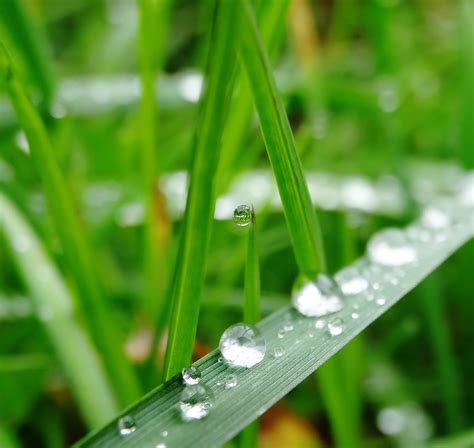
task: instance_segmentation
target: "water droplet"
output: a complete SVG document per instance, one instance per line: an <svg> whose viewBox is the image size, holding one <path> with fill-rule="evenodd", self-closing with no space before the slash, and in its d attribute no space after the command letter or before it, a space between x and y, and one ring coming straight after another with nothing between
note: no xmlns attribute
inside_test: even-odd
<svg viewBox="0 0 474 448"><path fill-rule="evenodd" d="M266 349L266 343L264 337L256 327L242 323L238 323L228 328L223 334L220 340L219 348L223 356L228 363L235 366L249 368L257 364L263 360Z"/></svg>
<svg viewBox="0 0 474 448"><path fill-rule="evenodd" d="M135 431L137 427L134 419L130 416L124 416L118 420L118 430L120 435L123 436L127 436L131 434Z"/></svg>
<svg viewBox="0 0 474 448"><path fill-rule="evenodd" d="M313 338L314 337L314 333L313 332L309 332L308 336L309 338Z"/></svg>
<svg viewBox="0 0 474 448"><path fill-rule="evenodd" d="M339 285L342 291L346 295L354 295L359 294L364 291L368 288L368 283L367 279L362 276L356 268L352 267L348 267L340 271L335 275L335 279Z"/></svg>
<svg viewBox="0 0 474 448"><path fill-rule="evenodd" d="M448 206L444 205L430 205L423 210L421 218L421 222L424 227L434 230L445 229L453 224L453 221L449 213Z"/></svg>
<svg viewBox="0 0 474 448"><path fill-rule="evenodd" d="M193 385L189 385L184 388L180 396L179 406L183 420L187 421L198 420L203 418L208 415L209 412L213 405L214 395L212 391L209 387L202 384L197 384Z"/></svg>
<svg viewBox="0 0 474 448"><path fill-rule="evenodd" d="M237 226L241 227L245 227L249 225L254 219L254 214L253 210L250 206L246 205L240 205L234 210L233 217L234 221Z"/></svg>
<svg viewBox="0 0 474 448"><path fill-rule="evenodd" d="M319 319L315 321L314 327L319 330L325 328L326 324L325 320L321 319Z"/></svg>
<svg viewBox="0 0 474 448"><path fill-rule="evenodd" d="M166 431L162 431L161 434L162 437L168 437L169 433L169 432L165 430Z"/></svg>
<svg viewBox="0 0 474 448"><path fill-rule="evenodd" d="M327 325L329 332L332 336L337 336L343 333L344 325L342 318L335 318L331 320L330 320Z"/></svg>
<svg viewBox="0 0 474 448"><path fill-rule="evenodd" d="M415 249L411 244L404 232L398 229L393 228L384 230L374 235L369 241L367 249L369 257L372 262L387 266L400 266L414 262L417 258L417 254Z"/></svg>
<svg viewBox="0 0 474 448"><path fill-rule="evenodd" d="M278 332L277 336L279 336L277 337L281 339L285 336L285 332L286 333L284 329L280 329Z"/></svg>
<svg viewBox="0 0 474 448"><path fill-rule="evenodd" d="M194 385L199 383L201 379L201 373L199 369L195 366L192 365L190 366L182 369L182 378L184 383L188 385Z"/></svg>
<svg viewBox="0 0 474 448"><path fill-rule="evenodd" d="M225 384L225 389L231 389L237 386L238 384L238 379L236 375L229 375L226 377Z"/></svg>
<svg viewBox="0 0 474 448"><path fill-rule="evenodd" d="M386 302L385 298L381 297L376 299L376 304L380 306L386 305L385 304Z"/></svg>
<svg viewBox="0 0 474 448"><path fill-rule="evenodd" d="M357 319L359 318L359 314L357 312L353 312L351 315L352 319L356 320Z"/></svg>
<svg viewBox="0 0 474 448"><path fill-rule="evenodd" d="M374 300L374 294L373 294L370 292L368 292L365 296L366 300L369 301L369 302Z"/></svg>
<svg viewBox="0 0 474 448"><path fill-rule="evenodd" d="M221 363L223 362L223 357L221 356L219 356L217 360L220 364Z"/></svg>
<svg viewBox="0 0 474 448"><path fill-rule="evenodd" d="M376 422L378 427L381 432L387 435L396 435L401 433L404 429L406 425L405 415L400 409L396 408L385 408L380 411L377 416Z"/></svg>
<svg viewBox="0 0 474 448"><path fill-rule="evenodd" d="M293 331L294 327L292 323L290 322L288 322L284 324L283 329L285 332L289 332Z"/></svg>
<svg viewBox="0 0 474 448"><path fill-rule="evenodd" d="M166 444L162 443L158 443L156 446L156 448L166 448Z"/></svg>
<svg viewBox="0 0 474 448"><path fill-rule="evenodd" d="M322 316L339 311L343 306L341 299L343 295L335 281L330 277L320 273L315 282L311 281L297 280L297 285L292 294L292 302L294 307L302 314L309 317Z"/></svg>
<svg viewBox="0 0 474 448"><path fill-rule="evenodd" d="M390 278L389 282L393 285L397 285L399 282L397 278L393 277L391 278Z"/></svg>
<svg viewBox="0 0 474 448"><path fill-rule="evenodd" d="M372 285L373 290L377 290L376 291L380 289L380 283L376 282L375 281Z"/></svg>

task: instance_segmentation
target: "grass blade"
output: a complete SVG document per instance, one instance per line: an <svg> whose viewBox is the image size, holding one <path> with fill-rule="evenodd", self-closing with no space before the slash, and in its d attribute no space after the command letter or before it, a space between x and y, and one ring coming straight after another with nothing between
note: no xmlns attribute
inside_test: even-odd
<svg viewBox="0 0 474 448"><path fill-rule="evenodd" d="M47 105L52 99L53 95L54 84L49 62L46 55L46 42L43 35L38 31L22 4L21 0L0 1L0 40L4 40L14 47L22 63L29 78L42 93L42 98Z"/></svg>
<svg viewBox="0 0 474 448"><path fill-rule="evenodd" d="M79 310L104 358L109 373L114 382L115 390L123 405L128 404L139 396L139 387L132 368L127 362L121 349L121 339L106 307L98 280L98 275L94 265L92 253L78 219L63 175L58 164L44 125L33 105L24 86L17 76L5 48L0 44L0 82L6 86L7 92L14 107L20 123L25 132L30 147L32 160L41 178L51 217L79 292Z"/></svg>
<svg viewBox="0 0 474 448"><path fill-rule="evenodd" d="M77 445L81 447L139 447L160 443L161 431L168 430L167 445L202 447L221 445L269 408L319 367L423 280L456 250L472 237L472 217L467 209L458 219L455 232L447 232L445 241L433 244L420 241L414 243L418 258L416 263L408 266L395 268L379 266L380 271L374 272L369 261L364 257L353 264L362 270L371 287L372 300L367 300L364 293L346 298L346 306L335 315L345 322L344 331L336 337L322 331L312 338L308 338L308 332L314 331L314 320L303 317L290 308L284 308L272 314L257 325L266 338L268 352L278 345L283 347L284 355L278 359L268 355L260 364L250 369L234 369L218 361L220 354L217 349L194 364L202 371L202 381L214 390L215 397L214 406L207 418L192 423L181 421L177 416L176 404L183 387L181 378L177 377L159 387L125 412L137 422L137 431L128 438L118 438L115 421ZM225 390L223 385L229 372L238 376L239 386L231 390ZM282 339L277 336L283 320L291 320L294 329ZM359 319L351 319L354 303L358 303ZM391 275L401 275L402 280L395 285L391 281ZM377 282L377 288L372 287Z"/></svg>
<svg viewBox="0 0 474 448"><path fill-rule="evenodd" d="M260 320L260 276L257 238L257 234L255 213L252 207L252 221L249 226L247 248L247 260L245 268L244 306L244 322L251 324L254 324Z"/></svg>
<svg viewBox="0 0 474 448"><path fill-rule="evenodd" d="M68 378L85 422L92 428L102 425L119 410L108 379L94 348L87 335L74 316L72 298L58 271L46 254L37 237L10 200L0 192L0 230L5 233L7 242L12 246L12 253L32 297L39 320L47 333L58 358Z"/></svg>
<svg viewBox="0 0 474 448"><path fill-rule="evenodd" d="M214 211L215 197L215 174L218 162L221 136L232 86L231 80L233 72L235 53L236 20L238 3L231 0L218 0L209 53L207 84L205 88L197 132L194 143L192 169L184 222L174 277L172 300L173 305L164 370L165 379L170 378L189 362L195 337L199 311L199 303L205 275L205 263Z"/></svg>
<svg viewBox="0 0 474 448"><path fill-rule="evenodd" d="M319 225L312 205L299 158L296 151L293 135L281 100L278 95L269 62L259 35L254 15L250 4L246 0L242 15L242 27L248 31L241 36L241 56L247 75L260 121L260 125L267 150L280 193L297 263L302 274L313 275L326 269Z"/></svg>

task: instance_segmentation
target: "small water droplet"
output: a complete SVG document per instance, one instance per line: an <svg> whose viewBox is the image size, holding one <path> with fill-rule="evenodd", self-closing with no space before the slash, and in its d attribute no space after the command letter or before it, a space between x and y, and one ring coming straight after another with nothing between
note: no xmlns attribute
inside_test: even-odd
<svg viewBox="0 0 474 448"><path fill-rule="evenodd" d="M439 204L440 205L432 205L428 206L423 210L421 218L421 222L423 226L429 229L436 230L445 229L452 225L453 221L449 213L448 206Z"/></svg>
<svg viewBox="0 0 474 448"><path fill-rule="evenodd" d="M223 357L221 356L219 356L217 360L220 364L221 363L223 362Z"/></svg>
<svg viewBox="0 0 474 448"><path fill-rule="evenodd" d="M233 217L234 221L237 226L241 227L245 227L249 225L254 219L254 214L253 210L250 206L246 205L240 205L234 210Z"/></svg>
<svg viewBox="0 0 474 448"><path fill-rule="evenodd" d="M238 384L238 379L236 375L229 375L226 377L225 384L225 389L231 389L237 386Z"/></svg>
<svg viewBox="0 0 474 448"><path fill-rule="evenodd" d="M356 320L357 319L359 318L359 314L357 312L353 312L351 315L352 319Z"/></svg>
<svg viewBox="0 0 474 448"><path fill-rule="evenodd" d="M190 385L198 384L200 382L201 378L201 373L199 369L195 366L192 365L190 366L182 369L182 378L184 383Z"/></svg>
<svg viewBox="0 0 474 448"><path fill-rule="evenodd" d="M356 268L352 267L348 267L340 271L335 275L335 279L339 285L342 291L346 295L354 295L359 294L364 291L368 288L368 283L367 279L362 276Z"/></svg>
<svg viewBox="0 0 474 448"><path fill-rule="evenodd" d="M209 387L202 384L197 384L193 385L186 385L180 396L179 406L183 420L187 421L198 420L203 418L208 415L209 412L213 405L214 395L212 391Z"/></svg>
<svg viewBox="0 0 474 448"><path fill-rule="evenodd" d="M399 282L397 278L393 277L391 278L390 278L389 282L393 285L398 285Z"/></svg>
<svg viewBox="0 0 474 448"><path fill-rule="evenodd" d="M342 310L343 304L341 298L343 294L336 282L330 277L320 273L314 282L310 281L298 280L292 294L292 302L294 307L302 314L309 317L322 316Z"/></svg>
<svg viewBox="0 0 474 448"><path fill-rule="evenodd" d="M412 245L404 232L398 229L391 228L382 231L374 235L370 240L367 247L368 255L371 261L386 266L400 266L414 262L417 258L417 254L415 249Z"/></svg>
<svg viewBox="0 0 474 448"><path fill-rule="evenodd" d="M292 323L290 322L288 322L284 324L283 329L285 332L289 332L293 331L294 327Z"/></svg>
<svg viewBox="0 0 474 448"><path fill-rule="evenodd" d="M156 446L156 448L166 448L166 444L164 443L158 443Z"/></svg>
<svg viewBox="0 0 474 448"><path fill-rule="evenodd" d="M325 328L326 324L326 321L322 319L319 319L315 321L314 327L319 330Z"/></svg>
<svg viewBox="0 0 474 448"><path fill-rule="evenodd" d="M372 285L372 289L377 291L378 290L380 289L380 283L376 282L375 281Z"/></svg>
<svg viewBox="0 0 474 448"><path fill-rule="evenodd" d="M273 356L276 360L277 359L283 356L284 352L284 348L281 346L279 345L275 347L273 351Z"/></svg>
<svg viewBox="0 0 474 448"><path fill-rule="evenodd" d="M342 318L335 318L331 320L330 320L327 325L329 332L332 336L337 336L343 333L344 325Z"/></svg>
<svg viewBox="0 0 474 448"><path fill-rule="evenodd" d="M124 416L118 420L118 430L120 435L123 436L127 436L131 434L135 431L137 427L134 419L130 416Z"/></svg>
<svg viewBox="0 0 474 448"><path fill-rule="evenodd" d="M385 298L381 297L376 299L376 304L380 306L386 305L385 304L386 302Z"/></svg>
<svg viewBox="0 0 474 448"><path fill-rule="evenodd" d="M309 338L313 338L314 337L314 333L310 332L309 332L308 336Z"/></svg>
<svg viewBox="0 0 474 448"><path fill-rule="evenodd" d="M162 431L161 434L162 437L168 437L169 433L169 432L165 430L166 431Z"/></svg>
<svg viewBox="0 0 474 448"><path fill-rule="evenodd" d="M264 337L256 327L242 323L238 323L228 328L223 334L220 340L219 348L226 361L233 366L250 368L263 360L266 349L266 343Z"/></svg>
<svg viewBox="0 0 474 448"><path fill-rule="evenodd" d="M366 300L369 301L369 302L374 300L374 294L370 292L368 292L365 296Z"/></svg>
<svg viewBox="0 0 474 448"><path fill-rule="evenodd" d="M285 333L286 333L284 329L280 329L277 334L278 338L282 339L285 335Z"/></svg>

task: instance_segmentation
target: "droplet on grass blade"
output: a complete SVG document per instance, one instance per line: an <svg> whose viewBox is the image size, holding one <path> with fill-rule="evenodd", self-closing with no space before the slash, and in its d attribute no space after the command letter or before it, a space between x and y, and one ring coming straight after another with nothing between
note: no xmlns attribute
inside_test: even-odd
<svg viewBox="0 0 474 448"><path fill-rule="evenodd" d="M311 317L322 316L339 311L343 306L342 299L343 294L334 280L323 274L319 274L315 282L311 281L298 280L292 294L292 302L297 311L306 316Z"/></svg>
<svg viewBox="0 0 474 448"><path fill-rule="evenodd" d="M336 336L341 335L344 329L344 323L342 319L340 318L334 318L328 322L328 329L331 336Z"/></svg>
<svg viewBox="0 0 474 448"><path fill-rule="evenodd" d="M266 343L264 337L256 327L242 323L238 323L231 326L224 332L220 340L219 347L224 359L230 364L237 367L244 367L249 368L257 364L262 361L265 355L266 347Z"/></svg>
<svg viewBox="0 0 474 448"><path fill-rule="evenodd" d="M133 433L137 428L135 420L130 416L124 416L118 420L118 430L120 435L123 436L127 436Z"/></svg>
<svg viewBox="0 0 474 448"><path fill-rule="evenodd" d="M416 250L409 240L407 236L402 230L391 228L382 231L374 235L370 240L367 247L368 256L373 263L375 263L386 266L400 266L415 262L417 258L417 254Z"/></svg>
<svg viewBox="0 0 474 448"><path fill-rule="evenodd" d="M346 295L354 295L359 294L367 289L369 284L366 278L359 272L357 268L353 267L348 267L341 270L335 275L335 279L339 285L342 291Z"/></svg>
<svg viewBox="0 0 474 448"><path fill-rule="evenodd" d="M207 416L213 405L214 395L212 391L209 387L202 384L197 384L193 385L186 385L180 396L179 408L180 408L182 419L185 421L199 420Z"/></svg>
<svg viewBox="0 0 474 448"><path fill-rule="evenodd" d="M229 375L226 377L225 384L225 389L231 389L237 386L238 384L238 379L236 375Z"/></svg>
<svg viewBox="0 0 474 448"><path fill-rule="evenodd" d="M182 378L184 383L188 385L194 385L199 383L201 379L201 373L199 369L195 366L188 366L190 367L183 368L182 371Z"/></svg>

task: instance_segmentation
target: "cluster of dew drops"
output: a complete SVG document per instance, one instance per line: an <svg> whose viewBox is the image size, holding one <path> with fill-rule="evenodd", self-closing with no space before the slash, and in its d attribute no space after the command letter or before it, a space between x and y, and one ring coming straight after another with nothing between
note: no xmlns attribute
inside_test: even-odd
<svg viewBox="0 0 474 448"><path fill-rule="evenodd" d="M366 301L373 301L380 306L386 305L386 300L381 293L383 283L397 284L407 273L406 269L417 264L419 260L417 248L419 244L438 244L446 240L448 232L453 230L457 224L456 213L453 209L452 201L446 200L424 208L418 222L405 229L391 228L380 231L371 238L367 246L367 259L361 264L350 266L340 271L333 277L320 273L315 279L297 278L292 293L292 305L301 315L314 319L312 326L315 330L326 330L330 336L336 337L342 334L345 328L344 320L337 314L346 307L344 299L351 296L364 297ZM225 330L221 337L219 345L221 356L218 361L237 368L252 368L264 359L267 347L265 339L259 329L252 325L237 323ZM184 387L180 395L179 410L182 420L186 422L200 420L208 415L214 405L214 394L211 388L202 382L202 374L197 366L192 365L182 370L181 375ZM234 223L240 227L245 227L254 222L254 209L246 205L239 205L234 212ZM135 432L137 427L133 418L127 415L118 421L118 430L120 435L127 436ZM225 377L224 389L228 390L238 387L238 375L230 374ZM286 333L293 331L293 323L287 320L278 332L277 337L283 339ZM276 360L285 355L283 345L276 345L271 356ZM354 301L350 316L353 320L360 319L360 305ZM464 206L472 210L474 203L473 197L466 203L464 194ZM381 278L384 282L370 281L371 275ZM167 448L163 441L156 445L156 448ZM163 440L169 435L166 430L161 433ZM470 188L474 190L474 180L471 179ZM308 337L314 337L314 333L310 332ZM332 316L327 320L322 318L326 316Z"/></svg>

